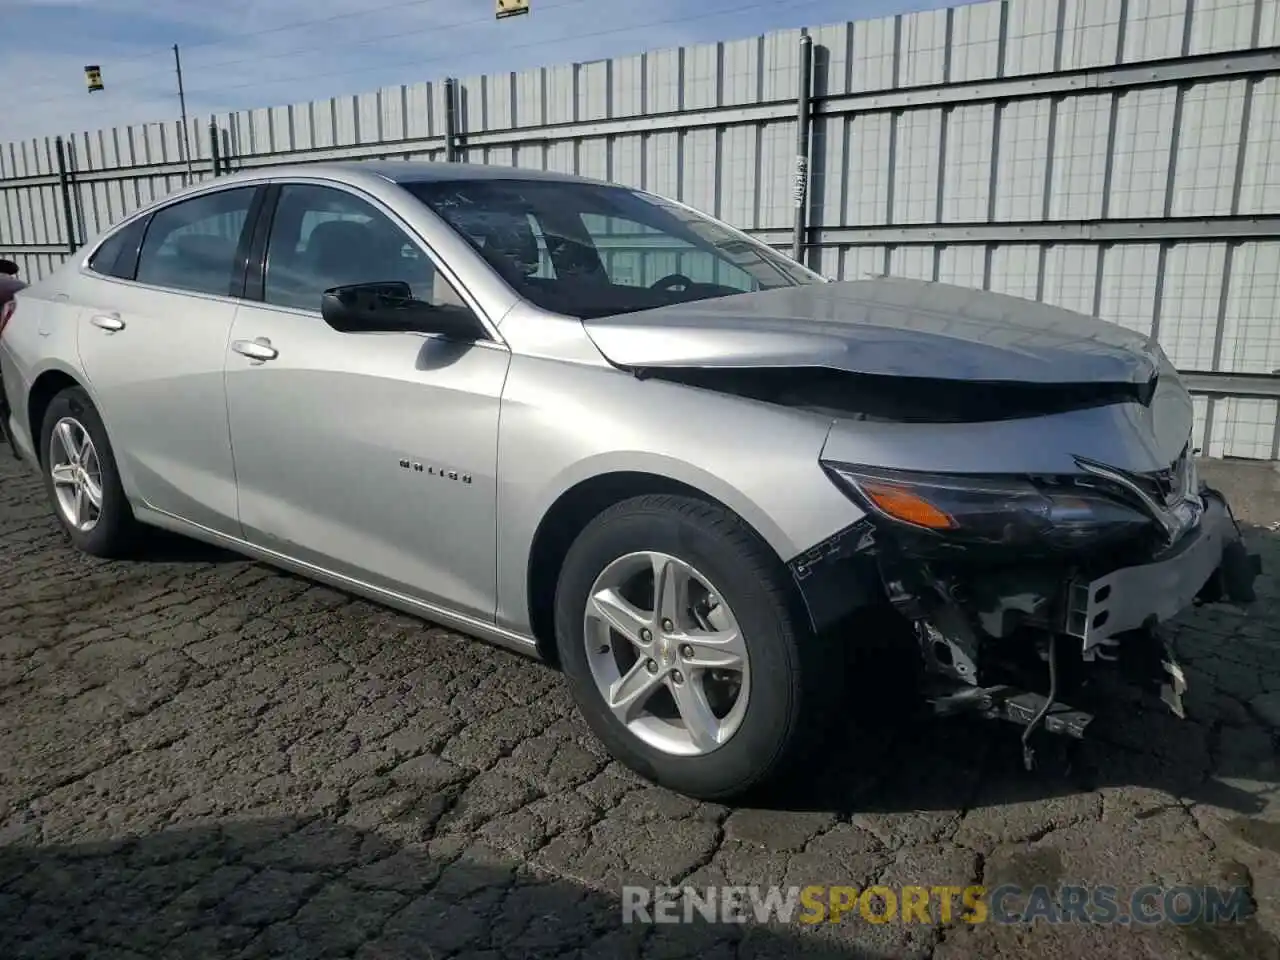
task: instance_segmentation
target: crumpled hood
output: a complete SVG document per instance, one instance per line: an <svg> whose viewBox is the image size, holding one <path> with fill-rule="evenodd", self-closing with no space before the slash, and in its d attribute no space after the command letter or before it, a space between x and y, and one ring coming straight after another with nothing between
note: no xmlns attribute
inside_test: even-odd
<svg viewBox="0 0 1280 960"><path fill-rule="evenodd" d="M860 374L994 382L1147 384L1156 373L1162 357L1154 340L1123 327L1064 309L1009 296L933 282L892 277L791 287L693 302L583 321L589 335L608 361L625 368L711 367L716 368L818 367Z"/></svg>

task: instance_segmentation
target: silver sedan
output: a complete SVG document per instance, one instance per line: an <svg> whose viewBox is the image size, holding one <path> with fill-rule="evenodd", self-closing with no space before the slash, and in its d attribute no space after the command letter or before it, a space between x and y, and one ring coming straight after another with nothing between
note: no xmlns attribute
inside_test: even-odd
<svg viewBox="0 0 1280 960"><path fill-rule="evenodd" d="M794 771L843 711L844 653L888 647L923 667L918 702L940 714L973 711L1039 729L1081 735L1091 716L1065 704L1059 662L1105 663L1132 655L1176 711L1185 679L1161 642L1158 625L1195 600L1248 600L1258 564L1244 552L1225 500L1195 478L1190 399L1158 345L1108 322L1001 295L894 278L832 283L743 233L672 200L623 186L518 169L399 162L296 166L249 171L199 184L134 213L16 298L0 329L0 420L15 450L43 473L56 516L75 547L103 557L144 550L148 524L224 546L561 666L588 724L620 760L658 782L699 797L734 797ZM863 661L886 674L908 661L889 655Z"/></svg>

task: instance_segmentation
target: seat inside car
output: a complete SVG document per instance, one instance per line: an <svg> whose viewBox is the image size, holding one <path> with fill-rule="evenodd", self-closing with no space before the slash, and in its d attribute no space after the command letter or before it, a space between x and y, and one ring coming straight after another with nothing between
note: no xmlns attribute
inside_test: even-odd
<svg viewBox="0 0 1280 960"><path fill-rule="evenodd" d="M500 220L491 218L479 224L470 232L482 241L484 250L503 271L510 270L514 278L532 277L538 273L541 260L536 237L527 219L522 217Z"/></svg>

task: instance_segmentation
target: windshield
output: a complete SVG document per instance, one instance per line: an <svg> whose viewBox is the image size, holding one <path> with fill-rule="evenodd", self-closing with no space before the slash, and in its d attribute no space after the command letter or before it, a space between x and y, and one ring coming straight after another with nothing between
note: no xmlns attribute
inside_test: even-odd
<svg viewBox="0 0 1280 960"><path fill-rule="evenodd" d="M544 309L587 319L648 309L677 303L825 281L821 277L768 248L691 211L644 192L614 186L551 180L496 179L408 183L403 185L464 236L523 298Z"/></svg>

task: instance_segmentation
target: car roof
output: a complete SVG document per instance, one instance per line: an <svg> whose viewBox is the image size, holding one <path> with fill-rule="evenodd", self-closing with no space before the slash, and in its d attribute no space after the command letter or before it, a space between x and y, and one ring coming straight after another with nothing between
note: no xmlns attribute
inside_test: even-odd
<svg viewBox="0 0 1280 960"><path fill-rule="evenodd" d="M390 182L396 184L469 181L540 181L616 186L605 181L552 171L506 166L437 161L403 161L370 159L366 160L300 162L250 167L210 179L205 179L173 191L139 208L93 237L85 250L94 249L111 234L122 228L125 223L198 193L227 188L242 182L260 182L265 179L299 177L324 179L358 187Z"/></svg>
<svg viewBox="0 0 1280 960"><path fill-rule="evenodd" d="M216 182L221 185L243 180L294 176L324 178L355 185L374 179L400 184L453 181L539 180L570 183L600 184L604 181L551 171L504 166L446 162L368 160L331 162L290 163L244 169L219 178ZM206 179L196 187L207 188L213 184Z"/></svg>
<svg viewBox="0 0 1280 960"><path fill-rule="evenodd" d="M588 178L552 171L507 166L446 162L406 161L367 161L339 164L346 168L362 168L374 174L398 183L428 182L432 181L538 179L555 181L588 183L597 182Z"/></svg>

